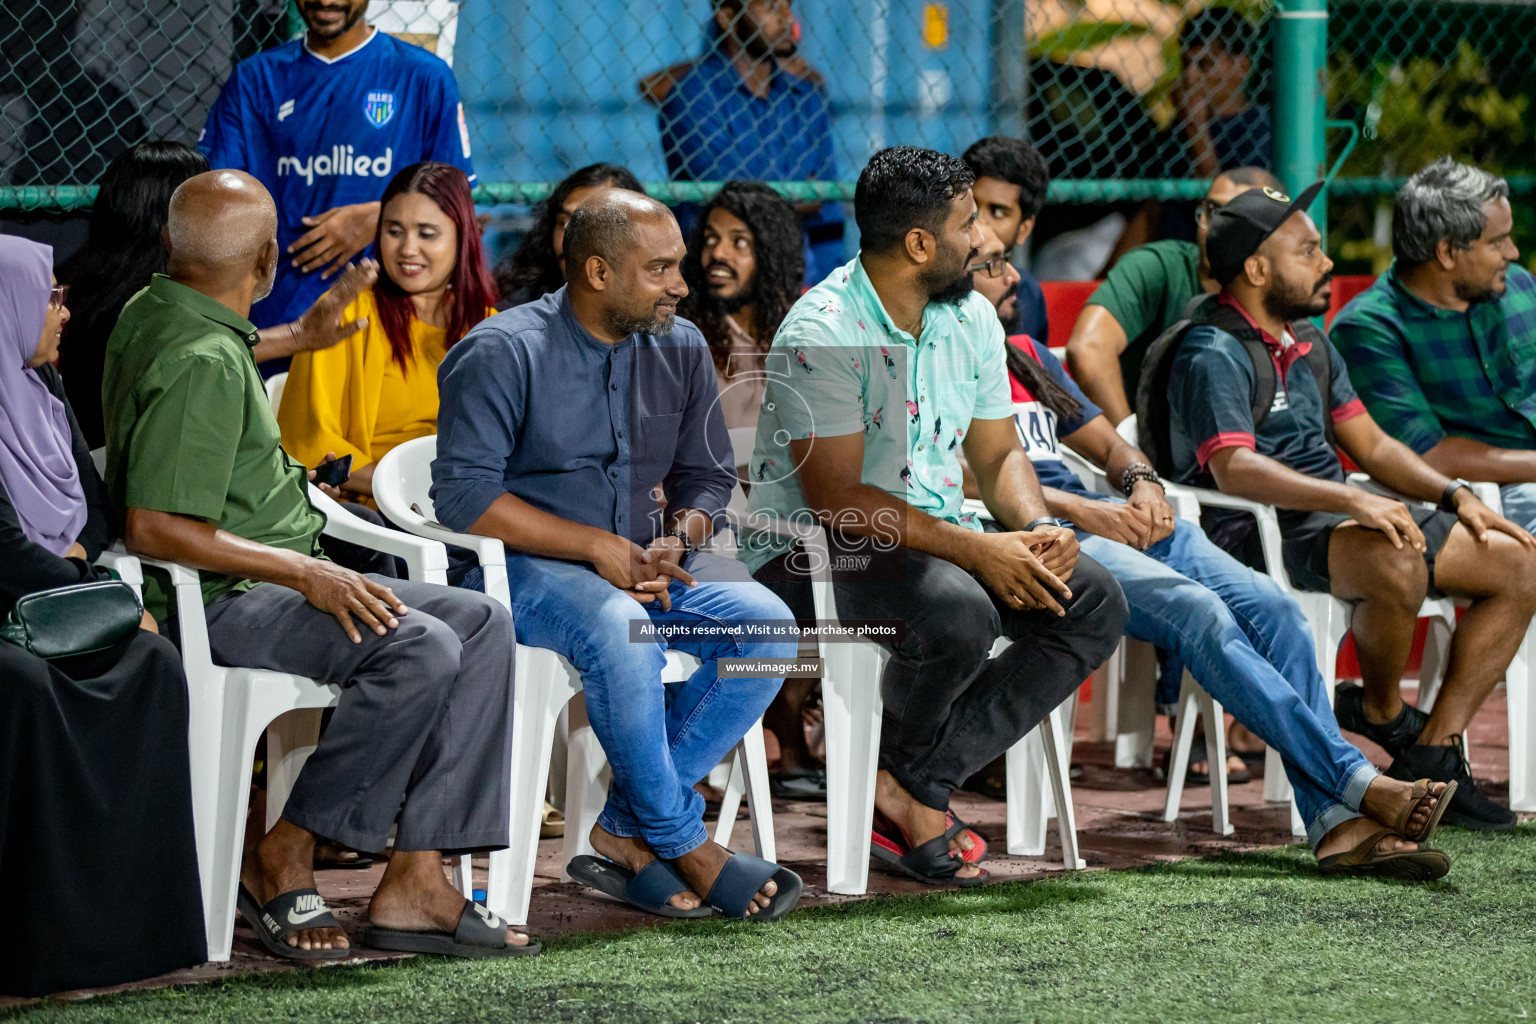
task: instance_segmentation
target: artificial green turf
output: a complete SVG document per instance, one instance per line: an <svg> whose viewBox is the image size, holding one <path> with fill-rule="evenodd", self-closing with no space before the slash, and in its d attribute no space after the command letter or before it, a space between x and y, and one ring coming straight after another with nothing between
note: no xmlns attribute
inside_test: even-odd
<svg viewBox="0 0 1536 1024"><path fill-rule="evenodd" d="M778 1024L860 1021L1105 1021L1506 1021L1536 1014L1536 826L1503 835L1441 831L1434 841L1455 860L1448 879L1429 885L1319 878L1306 849L1298 847L1120 872L1081 873L1050 880L996 885L967 893L881 898L794 914L773 927L709 919L620 934L575 936L550 942L543 957L505 962L422 959L382 966L343 966L23 1009L16 1016L25 1022L266 1021L343 1022L602 1022L763 1021Z"/></svg>

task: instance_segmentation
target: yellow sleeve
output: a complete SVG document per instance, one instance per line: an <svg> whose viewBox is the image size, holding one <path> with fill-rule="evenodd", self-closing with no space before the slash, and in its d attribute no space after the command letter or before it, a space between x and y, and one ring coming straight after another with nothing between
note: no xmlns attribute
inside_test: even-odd
<svg viewBox="0 0 1536 1024"><path fill-rule="evenodd" d="M351 380L352 375L362 370L361 350L369 341L378 317L370 302L362 309L366 297L361 296L342 313L345 320L369 315L370 328L326 349L298 354L293 358L277 416L284 450L306 466L315 467L332 451L338 459L352 454L354 470L371 462L368 436L357 436L357 427L350 432L344 426L344 406L350 392L355 394L363 382Z"/></svg>

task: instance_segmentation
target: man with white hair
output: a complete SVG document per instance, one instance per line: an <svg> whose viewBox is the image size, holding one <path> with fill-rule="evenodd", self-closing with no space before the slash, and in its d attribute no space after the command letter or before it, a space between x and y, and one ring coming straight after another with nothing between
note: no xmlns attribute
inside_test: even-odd
<svg viewBox="0 0 1536 1024"><path fill-rule="evenodd" d="M1346 306L1332 324L1332 338L1349 363L1351 381L1379 425L1448 477L1499 483L1506 516L1529 529L1536 528L1536 277L1515 262L1519 253L1511 238L1513 219L1507 183L1489 172L1442 157L1410 178L1396 196L1393 225L1394 263L1376 283Z"/></svg>

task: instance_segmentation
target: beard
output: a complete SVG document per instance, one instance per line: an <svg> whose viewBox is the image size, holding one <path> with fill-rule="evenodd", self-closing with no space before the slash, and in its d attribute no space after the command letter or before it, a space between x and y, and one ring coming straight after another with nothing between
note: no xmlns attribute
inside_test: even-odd
<svg viewBox="0 0 1536 1024"><path fill-rule="evenodd" d="M609 322L609 330L616 335L625 336L640 334L659 336L667 336L673 332L676 320L675 314L660 315L654 305L643 310L627 310L614 313Z"/></svg>
<svg viewBox="0 0 1536 1024"><path fill-rule="evenodd" d="M1485 284L1470 284L1463 282L1455 282L1453 286L1455 295L1462 301L1472 304L1491 302L1502 298L1507 290L1507 278L1502 284L1496 279Z"/></svg>
<svg viewBox="0 0 1536 1024"><path fill-rule="evenodd" d="M309 21L308 17L304 18L307 28L323 41L338 38L352 28L365 15L367 4L362 3L349 13L337 27L322 30L314 27ZM335 4L326 4L318 2L309 2L301 4L301 13L306 14L315 8L340 6Z"/></svg>
<svg viewBox="0 0 1536 1024"><path fill-rule="evenodd" d="M1309 289L1304 285L1282 278L1277 278L1274 288L1263 296L1264 310L1272 317L1287 323L1295 320L1320 316L1327 312L1330 300L1322 295L1322 291L1332 280L1332 273L1326 274Z"/></svg>
<svg viewBox="0 0 1536 1024"><path fill-rule="evenodd" d="M1006 335L1017 333L1020 315L1017 299L1018 293L1018 284L1013 284L1004 294L998 304L997 309L999 320L1004 329Z"/></svg>
<svg viewBox="0 0 1536 1024"><path fill-rule="evenodd" d="M731 315L738 312L755 301L756 295L747 290L743 290L734 296L728 297L715 296L706 290L701 296L699 304L703 310L718 315Z"/></svg>
<svg viewBox="0 0 1536 1024"><path fill-rule="evenodd" d="M974 277L969 268L972 262L978 254L978 250L972 248L968 254L956 264L951 264L937 270L932 279L923 281L928 291L928 299L930 303L944 305L957 305L974 290Z"/></svg>

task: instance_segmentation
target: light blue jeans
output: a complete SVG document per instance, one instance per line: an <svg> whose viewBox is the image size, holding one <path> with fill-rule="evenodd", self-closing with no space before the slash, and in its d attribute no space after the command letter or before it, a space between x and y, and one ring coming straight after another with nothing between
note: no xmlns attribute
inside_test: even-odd
<svg viewBox="0 0 1536 1024"><path fill-rule="evenodd" d="M706 553L692 555L684 567L700 581L695 588L674 581L669 591L671 611L662 613L659 603L644 606L600 577L589 565L509 553L506 562L518 643L557 650L581 673L588 717L612 769L612 786L598 824L613 835L642 838L662 859L674 859L705 843L704 798L692 788L735 746L766 709L782 685L782 678L718 678L715 661L721 657L794 658L798 644L750 637L679 638L670 642L631 637L631 623L727 625L745 620L794 621L787 607L768 590L752 580L742 562ZM665 687L661 681L666 645L699 658L703 664L686 682Z"/></svg>
<svg viewBox="0 0 1536 1024"><path fill-rule="evenodd" d="M1503 506L1503 516L1528 531L1536 531L1536 483L1522 483L1520 484L1508 484L1500 486L1500 495Z"/></svg>
<svg viewBox="0 0 1536 1024"><path fill-rule="evenodd" d="M1356 816L1367 786L1379 773L1358 750L1342 738L1316 663L1310 629L1300 609L1268 577L1248 569L1207 539L1198 526L1179 520L1172 535L1145 551L1078 531L1082 551L1107 568L1120 583L1131 609L1126 634L1169 650L1235 718L1280 753L1313 848L1332 829Z"/></svg>

